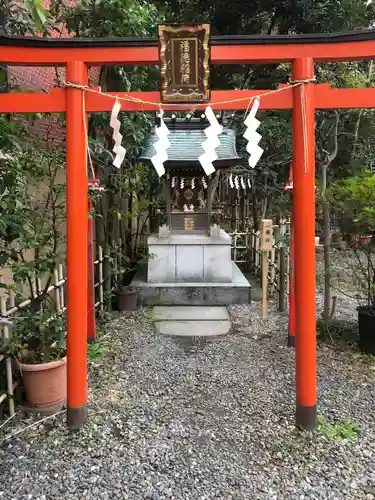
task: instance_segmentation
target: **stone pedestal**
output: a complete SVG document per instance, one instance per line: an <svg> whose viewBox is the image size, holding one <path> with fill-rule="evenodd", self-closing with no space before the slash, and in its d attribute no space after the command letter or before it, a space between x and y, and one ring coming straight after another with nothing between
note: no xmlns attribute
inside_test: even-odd
<svg viewBox="0 0 375 500"><path fill-rule="evenodd" d="M166 238L160 238L156 236L150 236L148 240L150 259L148 263L148 275L147 282L152 283L168 283L181 282L192 283L205 282L216 283L232 281L231 242L230 236L222 230L213 237L203 234L173 234Z"/></svg>
<svg viewBox="0 0 375 500"><path fill-rule="evenodd" d="M231 261L231 237L223 231L214 228L211 236L186 231L182 234L172 234L166 237L150 236L148 240L150 259L147 265L139 269L131 285L138 290L141 303L145 305L184 306L188 305L201 306L224 306L232 304L248 304L251 300L250 296L251 286L236 264ZM168 235L164 230L163 235Z"/></svg>

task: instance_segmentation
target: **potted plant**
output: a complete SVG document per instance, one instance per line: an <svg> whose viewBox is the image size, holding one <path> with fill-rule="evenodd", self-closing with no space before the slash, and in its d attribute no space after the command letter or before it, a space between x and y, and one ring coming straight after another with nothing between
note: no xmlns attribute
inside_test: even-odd
<svg viewBox="0 0 375 500"><path fill-rule="evenodd" d="M138 295L138 291L130 286L120 286L117 292L117 303L119 311L131 311L137 309Z"/></svg>
<svg viewBox="0 0 375 500"><path fill-rule="evenodd" d="M356 227L356 238L352 240L352 248L356 256L357 268L360 274L362 295L359 295L360 303L358 310L358 318L360 342L360 348L367 353L375 355L375 249L371 243L372 234L375 230L375 176L370 171L365 171L359 175L344 179L333 186L330 194L333 208L339 213L344 214L347 220L351 219L352 225Z"/></svg>
<svg viewBox="0 0 375 500"><path fill-rule="evenodd" d="M32 407L41 408L50 408L66 402L66 354L65 331L65 318L43 304L39 304L38 311L31 308L21 313L14 320L9 339L0 344L0 354L13 357L16 361L22 377L27 401Z"/></svg>

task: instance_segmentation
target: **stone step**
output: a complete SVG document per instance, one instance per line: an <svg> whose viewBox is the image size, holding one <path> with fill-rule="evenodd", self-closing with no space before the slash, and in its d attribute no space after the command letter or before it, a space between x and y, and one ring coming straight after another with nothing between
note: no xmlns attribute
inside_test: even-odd
<svg viewBox="0 0 375 500"><path fill-rule="evenodd" d="M157 332L163 335L182 336L188 337L205 336L215 336L227 334L231 328L231 324L228 312L226 307L214 306L155 306L153 310L152 317Z"/></svg>
<svg viewBox="0 0 375 500"><path fill-rule="evenodd" d="M231 322L228 320L221 320L212 321L208 320L198 321L200 320L185 321L179 320L181 321L159 321L155 322L155 326L157 333L164 335L190 337L197 337L195 336L203 337L224 335L229 333L231 328Z"/></svg>
<svg viewBox="0 0 375 500"><path fill-rule="evenodd" d="M216 306L154 306L152 316L153 321L206 321L229 320L229 315L226 307L220 306L214 307Z"/></svg>

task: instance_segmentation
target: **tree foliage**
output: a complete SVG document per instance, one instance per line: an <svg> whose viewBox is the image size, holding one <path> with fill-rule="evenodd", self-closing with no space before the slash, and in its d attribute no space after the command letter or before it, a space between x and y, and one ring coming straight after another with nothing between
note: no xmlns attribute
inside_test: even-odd
<svg viewBox="0 0 375 500"><path fill-rule="evenodd" d="M38 293L44 298L52 281L54 270L62 257L62 246L64 241L65 205L65 185L58 173L64 171L64 153L53 144L48 144L30 136L19 126L3 122L3 127L9 126L8 144L3 142L0 151L0 211L2 215L0 222L0 265L10 267L12 271L14 281L20 285L19 292L24 284L28 286L28 296L36 300L35 279L38 278L43 284ZM16 129L18 136L13 135Z"/></svg>

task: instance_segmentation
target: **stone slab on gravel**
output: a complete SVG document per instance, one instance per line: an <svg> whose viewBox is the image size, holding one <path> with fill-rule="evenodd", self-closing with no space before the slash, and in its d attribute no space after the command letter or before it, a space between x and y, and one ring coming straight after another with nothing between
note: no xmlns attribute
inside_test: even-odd
<svg viewBox="0 0 375 500"><path fill-rule="evenodd" d="M205 320L201 321L195 320L191 321L161 321L155 322L156 331L160 334L165 335L191 337L208 337L225 335L229 333L231 328L231 321L213 321Z"/></svg>
<svg viewBox="0 0 375 500"><path fill-rule="evenodd" d="M210 321L225 320L229 320L229 315L226 307L220 306L216 307L212 306L156 306L153 308L152 319L155 321L202 321L206 320Z"/></svg>

